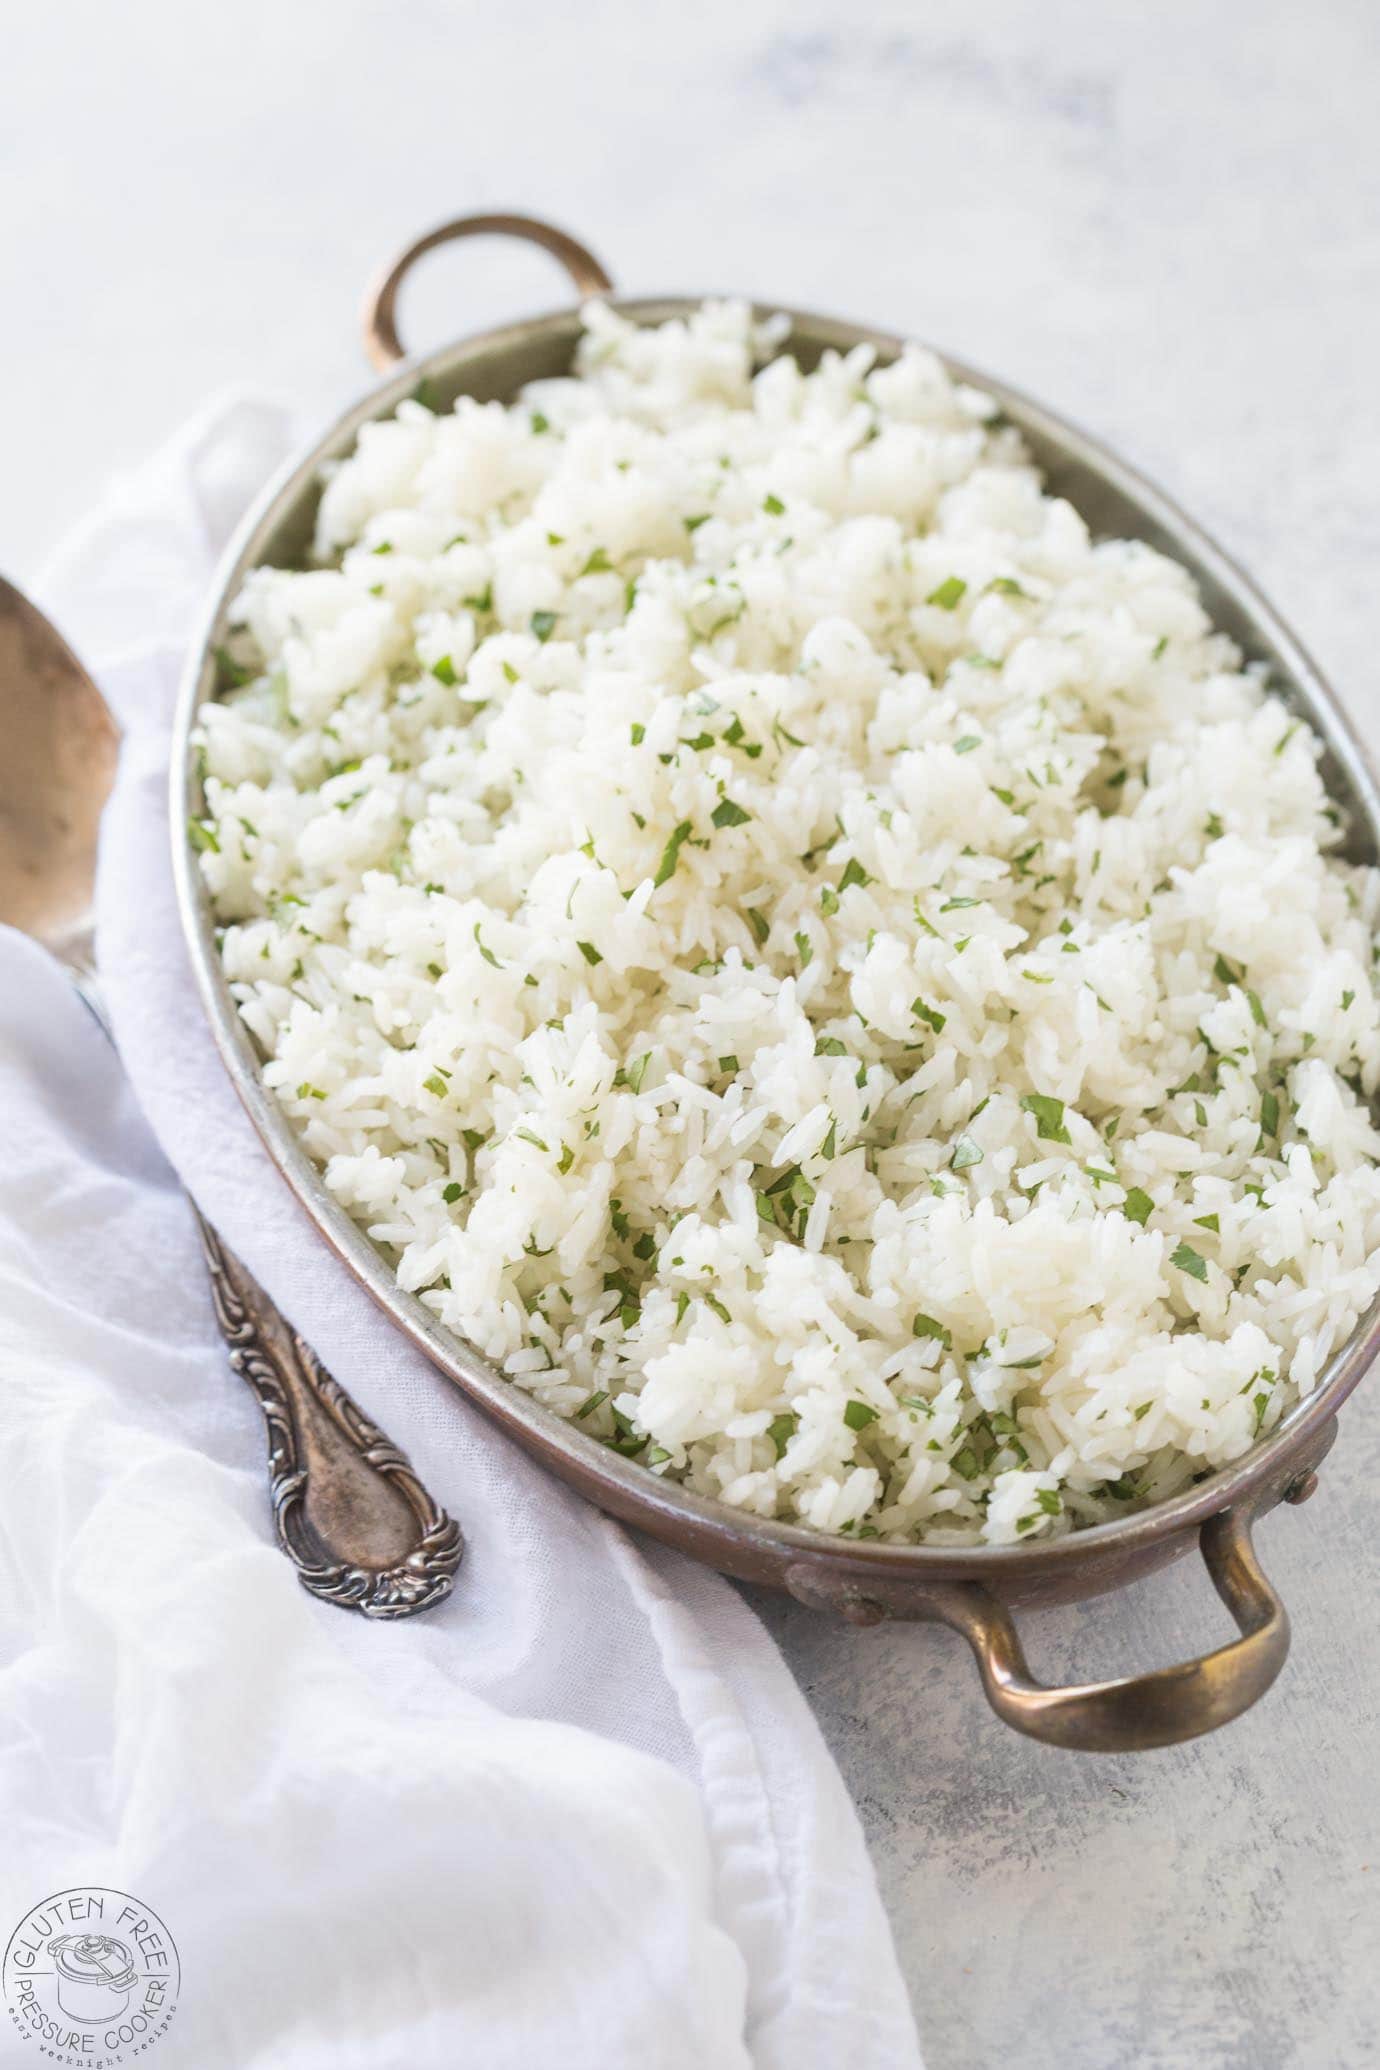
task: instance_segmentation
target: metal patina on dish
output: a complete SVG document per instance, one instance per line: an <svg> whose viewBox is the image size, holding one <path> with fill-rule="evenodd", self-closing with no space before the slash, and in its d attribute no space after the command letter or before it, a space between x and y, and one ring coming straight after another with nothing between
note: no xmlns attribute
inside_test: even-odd
<svg viewBox="0 0 1380 2070"><path fill-rule="evenodd" d="M347 455L363 425L388 415L424 381L427 399L443 407L460 394L507 401L529 382L568 372L581 325L569 311L490 334L434 355L383 386L268 494L235 543L183 697L175 757L174 832L179 888L195 965L216 1034L239 1091L269 1148L324 1233L368 1288L443 1371L566 1478L611 1510L734 1574L786 1586L801 1599L867 1622L888 1614L939 1619L963 1631L975 1650L990 1700L1007 1721L1057 1743L1094 1748L1158 1744L1211 1728L1251 1703L1277 1674L1288 1645L1287 1619L1254 1560L1250 1521L1284 1496L1300 1499L1333 1433L1335 1409L1373 1357L1377 1331L1373 1308L1314 1388L1255 1449L1196 1486L1154 1506L1050 1541L970 1546L831 1541L795 1524L754 1518L651 1474L532 1401L397 1285L388 1263L328 1191L260 1077L257 1057L223 979L205 894L188 858L189 824L203 809L189 741L197 707L217 690L216 650L224 644L230 607L249 568L301 565L311 537L323 464ZM1373 781L1346 723L1306 657L1236 570L1161 497L1093 444L1009 390L949 363L950 374L983 390L1020 434L1053 491L1068 498L1097 536L1147 541L1190 571L1211 619L1310 721L1326 742L1325 779L1348 821L1351 858L1375 861L1378 805ZM1084 1689L1044 1690L1029 1677L1005 1605L1099 1593L1186 1552L1200 1533L1205 1559L1244 1636L1207 1659L1141 1678ZM787 312L778 346L808 369L827 350L869 344L886 363L900 342L849 326ZM602 269L558 235L513 219L477 219L437 235L508 228L557 250L582 288L598 287ZM698 302L613 302L615 311L639 326L686 315ZM389 276L371 322L371 338L388 353L393 298L405 261Z"/></svg>

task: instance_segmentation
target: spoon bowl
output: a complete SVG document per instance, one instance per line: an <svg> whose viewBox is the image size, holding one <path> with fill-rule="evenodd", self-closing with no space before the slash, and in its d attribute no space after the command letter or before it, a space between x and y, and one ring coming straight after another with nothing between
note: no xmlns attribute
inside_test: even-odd
<svg viewBox="0 0 1380 2070"><path fill-rule="evenodd" d="M90 927L100 817L115 779L119 731L95 683L47 619L12 585L0 577L0 767L0 920L34 937L68 961Z"/></svg>

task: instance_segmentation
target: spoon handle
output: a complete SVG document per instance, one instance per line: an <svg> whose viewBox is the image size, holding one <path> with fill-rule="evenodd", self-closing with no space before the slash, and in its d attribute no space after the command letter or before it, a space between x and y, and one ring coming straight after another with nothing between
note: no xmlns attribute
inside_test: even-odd
<svg viewBox="0 0 1380 2070"><path fill-rule="evenodd" d="M366 1418L194 1207L209 1271L215 1310L234 1366L254 1391L267 1425L273 1507L278 1539L311 1593L376 1619L400 1618L426 1609L449 1594L464 1550L461 1529L434 1501L403 1454Z"/></svg>

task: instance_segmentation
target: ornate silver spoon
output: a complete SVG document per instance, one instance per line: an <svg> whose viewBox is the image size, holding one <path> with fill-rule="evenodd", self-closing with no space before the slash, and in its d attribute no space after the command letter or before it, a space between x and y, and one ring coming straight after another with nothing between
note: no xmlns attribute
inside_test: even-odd
<svg viewBox="0 0 1380 2070"><path fill-rule="evenodd" d="M311 1592L375 1618L401 1617L425 1609L449 1593L464 1547L459 1527L435 1503L401 1452L365 1417L193 1207L211 1276L214 1305L233 1365L255 1392L267 1423L272 1500L278 1539ZM52 626L27 599L0 577L0 921L32 935L64 963L99 1016L93 985L91 922L99 820L115 775L119 734L96 686Z"/></svg>

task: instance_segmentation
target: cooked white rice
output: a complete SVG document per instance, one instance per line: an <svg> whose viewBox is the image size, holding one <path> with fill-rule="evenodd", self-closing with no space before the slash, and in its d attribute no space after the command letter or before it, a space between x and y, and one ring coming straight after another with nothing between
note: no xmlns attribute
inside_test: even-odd
<svg viewBox="0 0 1380 2070"><path fill-rule="evenodd" d="M442 416L413 401L369 429L324 490L313 571L258 571L245 586L229 670L251 680L203 713L208 819L194 831L224 931L223 960L272 1087L332 1190L430 1308L545 1404L661 1473L750 1512L864 1537L1006 1544L1125 1512L1241 1455L1317 1378L1377 1289L1380 1142L1365 1105L1380 1072L1372 972L1377 875L1340 863L1315 740L1211 628L1185 571L1141 544L1093 541L1075 509L1046 495L1013 430L918 348L883 368L862 348L802 375L736 304L649 332L591 306L576 379L538 384L511 408L464 401Z"/></svg>

